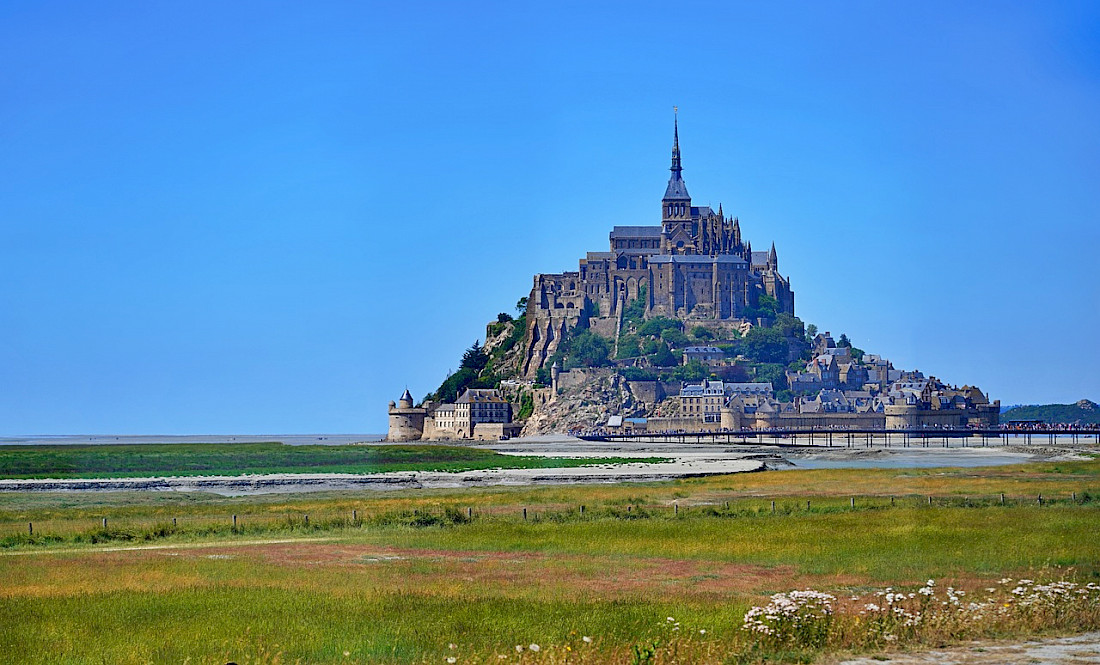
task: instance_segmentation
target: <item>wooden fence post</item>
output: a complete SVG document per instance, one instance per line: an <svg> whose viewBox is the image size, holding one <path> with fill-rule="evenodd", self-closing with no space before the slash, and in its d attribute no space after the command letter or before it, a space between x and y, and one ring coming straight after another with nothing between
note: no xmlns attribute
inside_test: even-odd
<svg viewBox="0 0 1100 665"><path fill-rule="evenodd" d="M105 516L103 519L102 517L102 527L103 529L107 529L108 520Z"/></svg>
<svg viewBox="0 0 1100 665"><path fill-rule="evenodd" d="M850 508L854 509L855 506L854 497L850 497Z"/></svg>
<svg viewBox="0 0 1100 665"><path fill-rule="evenodd" d="M1002 506L1005 505L1005 495L1004 493L1000 493L1000 503Z"/></svg>
<svg viewBox="0 0 1100 665"><path fill-rule="evenodd" d="M309 516L310 515L306 514L304 516L304 526L308 527L309 525Z"/></svg>
<svg viewBox="0 0 1100 665"><path fill-rule="evenodd" d="M674 515L678 515L678 503L676 502L674 502Z"/></svg>
<svg viewBox="0 0 1100 665"><path fill-rule="evenodd" d="M233 529L237 529L237 516L235 513L232 517Z"/></svg>
<svg viewBox="0 0 1100 665"><path fill-rule="evenodd" d="M467 515L468 519L472 519L472 507L468 507Z"/></svg>
<svg viewBox="0 0 1100 665"><path fill-rule="evenodd" d="M527 509L525 506L523 509L523 518L525 522L527 519Z"/></svg>
<svg viewBox="0 0 1100 665"><path fill-rule="evenodd" d="M33 536L33 523L28 523L29 535L32 536Z"/></svg>
<svg viewBox="0 0 1100 665"><path fill-rule="evenodd" d="M353 523L358 523L357 510L353 508L353 513L352 517L353 519Z"/></svg>

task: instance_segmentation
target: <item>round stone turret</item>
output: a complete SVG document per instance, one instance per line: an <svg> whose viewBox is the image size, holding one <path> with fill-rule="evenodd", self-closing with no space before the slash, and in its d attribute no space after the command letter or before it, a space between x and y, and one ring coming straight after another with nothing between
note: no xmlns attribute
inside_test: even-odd
<svg viewBox="0 0 1100 665"><path fill-rule="evenodd" d="M421 439L423 435L425 417L427 412L426 408L417 408L413 406L413 399L407 388L396 403L391 401L388 408L389 422L388 441L395 442L417 441Z"/></svg>

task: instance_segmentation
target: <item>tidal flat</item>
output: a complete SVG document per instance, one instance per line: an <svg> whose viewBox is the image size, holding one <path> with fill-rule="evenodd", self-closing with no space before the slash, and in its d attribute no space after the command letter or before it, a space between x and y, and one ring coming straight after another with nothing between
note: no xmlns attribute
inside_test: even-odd
<svg viewBox="0 0 1100 665"><path fill-rule="evenodd" d="M0 496L0 662L83 663L314 663L565 662L594 663L827 662L846 653L888 657L901 651L978 640L1076 633L1100 629L1100 595L1087 586L1100 581L1100 461L1054 461L1010 466L800 470L728 475L650 483L222 496L206 493L13 493ZM773 594L806 589L833 597L829 620L794 640L744 629L746 611L768 605ZM914 627L865 610L866 604L886 605L883 593L904 592L902 603L915 603L931 578L936 606ZM1043 601L1048 583L1077 584L1073 604ZM987 608L979 619L968 603Z"/></svg>

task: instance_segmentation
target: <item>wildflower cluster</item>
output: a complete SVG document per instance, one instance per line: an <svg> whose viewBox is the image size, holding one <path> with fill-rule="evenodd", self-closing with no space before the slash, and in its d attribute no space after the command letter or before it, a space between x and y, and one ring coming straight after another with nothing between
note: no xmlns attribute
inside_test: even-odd
<svg viewBox="0 0 1100 665"><path fill-rule="evenodd" d="M827 639L834 611L833 604L837 599L832 595L811 590L775 594L771 598L769 604L763 607L753 607L745 614L742 628L759 636L761 640L776 644L795 643L807 646L821 645Z"/></svg>
<svg viewBox="0 0 1100 665"><path fill-rule="evenodd" d="M968 591L949 586L942 589L931 579L915 590L898 590L891 587L868 594L852 596L833 610L834 596L812 591L799 591L774 595L766 607L754 607L745 614L743 629L752 633L762 645L823 646L828 643L848 645L880 646L932 639L964 639L1011 630L1031 632L1044 629L1093 629L1100 621L1100 584L1063 581L1040 583L1026 579L1015 581L1006 577L997 585L980 590Z"/></svg>

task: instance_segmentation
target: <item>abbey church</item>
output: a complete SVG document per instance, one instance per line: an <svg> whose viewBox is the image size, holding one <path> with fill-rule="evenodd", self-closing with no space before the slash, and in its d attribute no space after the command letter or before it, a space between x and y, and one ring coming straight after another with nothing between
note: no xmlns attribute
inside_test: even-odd
<svg viewBox="0 0 1100 665"><path fill-rule="evenodd" d="M780 313L794 314L794 294L787 279L780 274L774 242L769 252L753 251L751 243L743 240L738 219L725 216L720 204L717 213L708 206L693 206L683 176L676 120L669 181L661 202L661 225L641 226L615 226L611 232L609 252L590 252L580 260L578 272L536 275L528 300L526 345L522 374L531 378L556 349L561 337L580 321L582 314L597 312L596 331L614 339L623 310L632 300L644 299L646 317L664 316L685 321L737 321L746 318L746 309L757 307L761 295L775 297Z"/></svg>

